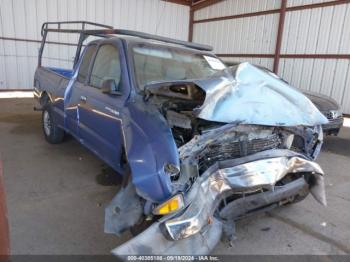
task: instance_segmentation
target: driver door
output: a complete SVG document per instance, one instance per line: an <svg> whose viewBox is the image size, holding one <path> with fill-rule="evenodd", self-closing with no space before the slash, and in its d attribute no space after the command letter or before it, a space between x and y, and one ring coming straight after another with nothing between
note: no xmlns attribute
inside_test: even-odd
<svg viewBox="0 0 350 262"><path fill-rule="evenodd" d="M80 115L79 130L82 141L86 146L116 170L120 170L120 164L122 144L122 129L121 129L123 109L125 101L127 96L127 92L125 83L126 79L122 77L121 55L119 42L115 40L109 43L104 43L98 47L95 57L91 66L89 80L84 87L84 95L83 100L80 104ZM107 81L114 81L115 92L102 92L102 86Z"/></svg>

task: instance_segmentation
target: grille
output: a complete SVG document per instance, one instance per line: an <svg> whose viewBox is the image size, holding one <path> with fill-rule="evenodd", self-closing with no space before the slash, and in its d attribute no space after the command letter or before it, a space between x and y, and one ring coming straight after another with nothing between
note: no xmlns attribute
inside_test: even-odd
<svg viewBox="0 0 350 262"><path fill-rule="evenodd" d="M328 111L326 112L322 112L327 119L330 120L334 120L338 118L339 118L339 116L335 116L333 112L332 111Z"/></svg>
<svg viewBox="0 0 350 262"><path fill-rule="evenodd" d="M216 162L219 161L236 158L252 154L266 150L275 148L279 147L280 143L280 139L277 134L273 134L263 139L262 138L243 141L225 141L218 144L211 144L206 147L200 154L198 160L200 174L208 168Z"/></svg>

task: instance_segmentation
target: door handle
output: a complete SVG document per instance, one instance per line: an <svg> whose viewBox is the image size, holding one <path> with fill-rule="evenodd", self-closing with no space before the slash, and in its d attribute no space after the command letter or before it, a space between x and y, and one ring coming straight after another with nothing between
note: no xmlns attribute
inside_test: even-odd
<svg viewBox="0 0 350 262"><path fill-rule="evenodd" d="M81 96L80 99L82 102L86 102L87 101L87 97L85 96Z"/></svg>

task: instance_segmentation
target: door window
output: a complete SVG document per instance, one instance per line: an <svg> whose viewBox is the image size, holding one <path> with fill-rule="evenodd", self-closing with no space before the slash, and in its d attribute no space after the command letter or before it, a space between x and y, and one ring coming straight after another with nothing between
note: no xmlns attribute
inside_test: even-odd
<svg viewBox="0 0 350 262"><path fill-rule="evenodd" d="M109 80L114 81L118 91L120 90L119 86L121 75L121 71L119 55L118 50L114 46L110 45L102 45L99 49L95 60L91 74L90 81L91 85L97 88L101 88L104 81Z"/></svg>
<svg viewBox="0 0 350 262"><path fill-rule="evenodd" d="M96 45L91 45L87 47L86 46L86 50L82 59L82 61L80 65L79 72L77 78L78 81L82 83L85 83L85 81L88 75L89 66L91 61L92 57L96 50Z"/></svg>

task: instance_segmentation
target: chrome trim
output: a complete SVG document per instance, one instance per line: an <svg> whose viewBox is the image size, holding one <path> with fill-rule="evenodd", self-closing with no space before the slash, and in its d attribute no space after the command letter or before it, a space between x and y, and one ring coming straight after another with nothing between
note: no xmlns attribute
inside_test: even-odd
<svg viewBox="0 0 350 262"><path fill-rule="evenodd" d="M160 223L156 222L140 234L119 246L112 250L113 255L119 256L125 260L125 256L134 255L168 255L175 256L188 255L192 256L209 254L214 248L220 240L222 233L222 224L219 220L214 220L213 223L199 234L194 235L188 238L180 240L175 242L166 238L163 234L160 228ZM179 261L175 259L174 261Z"/></svg>
<svg viewBox="0 0 350 262"><path fill-rule="evenodd" d="M308 172L314 176L316 181L315 186L318 189L310 191L318 201L325 205L326 203L324 192L323 172L318 164L298 156L284 156L278 157L262 159L230 167L223 168L219 168L208 176L204 175L195 182L187 197L189 205L185 211L180 215L164 222L164 225L170 237L174 240L180 240L191 236L199 232L212 221L214 212L223 195L227 192L231 191L236 192L247 192L261 188L273 190L276 183L288 173Z"/></svg>

